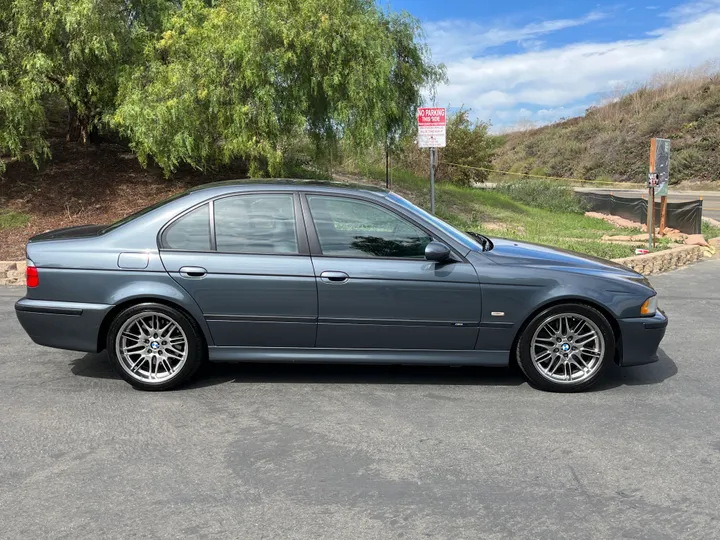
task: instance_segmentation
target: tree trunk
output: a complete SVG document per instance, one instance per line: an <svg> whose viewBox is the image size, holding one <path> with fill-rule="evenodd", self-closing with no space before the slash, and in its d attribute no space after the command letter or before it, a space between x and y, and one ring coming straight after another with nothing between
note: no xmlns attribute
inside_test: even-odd
<svg viewBox="0 0 720 540"><path fill-rule="evenodd" d="M90 119L87 115L79 113L77 107L71 104L68 111L68 128L66 137L66 141L71 142L81 142L85 145L90 137Z"/></svg>

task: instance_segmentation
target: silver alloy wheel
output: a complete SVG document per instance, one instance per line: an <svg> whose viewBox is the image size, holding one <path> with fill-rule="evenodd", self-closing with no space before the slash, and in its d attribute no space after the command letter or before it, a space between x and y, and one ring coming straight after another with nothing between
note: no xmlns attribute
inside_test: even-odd
<svg viewBox="0 0 720 540"><path fill-rule="evenodd" d="M600 369L605 352L605 344L602 333L596 323L584 316L577 314L558 314L550 317L543 322L534 333L531 343L531 358L539 373L550 381L563 384L576 383L589 379Z"/></svg>
<svg viewBox="0 0 720 540"><path fill-rule="evenodd" d="M135 315L125 322L117 333L115 346L117 356L123 369L132 377L144 383L160 383L168 380L175 376L183 367L188 357L188 340L181 326L167 315L152 310Z"/></svg>

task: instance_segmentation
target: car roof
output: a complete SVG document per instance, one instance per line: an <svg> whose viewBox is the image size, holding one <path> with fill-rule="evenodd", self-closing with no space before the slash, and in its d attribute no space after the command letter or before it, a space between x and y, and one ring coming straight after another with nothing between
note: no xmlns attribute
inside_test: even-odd
<svg viewBox="0 0 720 540"><path fill-rule="evenodd" d="M216 191L225 191L221 188L227 188L226 191L231 192L239 188L261 189L265 187L288 189L295 191L311 188L331 188L345 190L359 190L366 191L378 194L387 194L388 190L368 184L333 181L273 178L275 179L241 179L222 181L210 183L194 187L186 192L189 193L211 190Z"/></svg>

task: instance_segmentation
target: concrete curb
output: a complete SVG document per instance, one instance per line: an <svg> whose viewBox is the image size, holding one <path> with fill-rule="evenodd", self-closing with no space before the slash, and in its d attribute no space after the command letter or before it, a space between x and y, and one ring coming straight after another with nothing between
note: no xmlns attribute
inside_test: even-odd
<svg viewBox="0 0 720 540"><path fill-rule="evenodd" d="M704 256L704 247L693 245L684 245L678 247L654 253L618 259L614 259L613 261L628 267L644 275L649 275L656 274L672 270L689 265L702 260Z"/></svg>

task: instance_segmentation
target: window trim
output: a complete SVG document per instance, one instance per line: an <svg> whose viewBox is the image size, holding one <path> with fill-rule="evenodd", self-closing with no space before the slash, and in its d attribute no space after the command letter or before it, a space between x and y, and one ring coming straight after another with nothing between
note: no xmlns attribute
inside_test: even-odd
<svg viewBox="0 0 720 540"><path fill-rule="evenodd" d="M361 260L365 261L380 260L387 260L413 262L428 261L424 258L392 257L367 257L332 255L323 254L316 227L309 204L308 196L317 196L356 200L369 204L374 204L387 211L404 221L408 222L428 235L432 241L440 241L445 244L451 249L453 262L467 262L466 258L459 253L453 244L442 238L433 230L415 220L382 201L353 194L303 191L301 198L303 215L305 220L311 256L316 257Z"/></svg>
<svg viewBox="0 0 720 540"><path fill-rule="evenodd" d="M307 232L302 214L302 208L299 194L293 190L262 190L260 191L238 191L224 194L203 200L186 209L167 222L159 231L157 237L158 250L166 252L215 254L232 255L273 256L296 257L310 257L310 250ZM295 222L295 229L298 246L298 253L241 252L221 251L217 250L216 233L216 225L214 203L219 200L231 197L248 196L255 195L288 195L292 197ZM210 222L210 250L196 250L173 248L167 247L165 240L165 233L168 228L185 216L205 204L209 204Z"/></svg>

